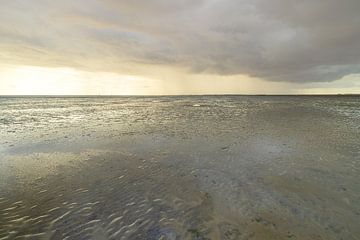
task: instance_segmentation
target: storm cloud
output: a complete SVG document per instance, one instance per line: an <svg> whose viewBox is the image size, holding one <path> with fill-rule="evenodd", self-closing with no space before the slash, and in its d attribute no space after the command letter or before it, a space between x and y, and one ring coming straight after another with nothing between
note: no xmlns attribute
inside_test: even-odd
<svg viewBox="0 0 360 240"><path fill-rule="evenodd" d="M52 66L65 66L97 71L109 71L125 73L141 66L152 65L183 69L189 72L223 75L247 75L271 81L306 82L332 81L350 74L360 73L360 0L354 0L304 0L300 1L290 0L179 0L175 1L163 0L71 0L56 1L48 0L0 0L0 57L1 61Z"/></svg>

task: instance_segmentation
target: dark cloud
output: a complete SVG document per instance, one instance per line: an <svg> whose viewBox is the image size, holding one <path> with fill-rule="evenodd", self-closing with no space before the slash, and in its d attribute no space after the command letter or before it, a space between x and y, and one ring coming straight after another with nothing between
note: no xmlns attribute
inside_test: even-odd
<svg viewBox="0 0 360 240"><path fill-rule="evenodd" d="M2 59L40 64L63 65L99 70L124 71L124 65L149 64L184 68L191 72L227 75L244 74L274 81L305 82L335 80L349 74L360 72L360 0L321 0L317 1L305 0L301 1L289 0L221 0L190 0L174 1L162 0L134 1L116 0L81 0L73 1L27 0L0 1L0 47Z"/></svg>

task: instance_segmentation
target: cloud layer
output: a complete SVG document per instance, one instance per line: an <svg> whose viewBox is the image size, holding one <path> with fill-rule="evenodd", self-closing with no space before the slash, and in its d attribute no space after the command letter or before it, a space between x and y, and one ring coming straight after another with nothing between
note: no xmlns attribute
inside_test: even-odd
<svg viewBox="0 0 360 240"><path fill-rule="evenodd" d="M200 73L226 75L248 75L272 81L303 82L332 81L350 74L360 73L360 0L321 0L317 1L307 0L300 1L290 0L179 0L175 1L161 0L74 0L53 1L49 0L15 0L11 1L0 0L0 61L53 66L66 66L90 70L110 71L124 73L132 73L152 66L184 69L192 73Z"/></svg>

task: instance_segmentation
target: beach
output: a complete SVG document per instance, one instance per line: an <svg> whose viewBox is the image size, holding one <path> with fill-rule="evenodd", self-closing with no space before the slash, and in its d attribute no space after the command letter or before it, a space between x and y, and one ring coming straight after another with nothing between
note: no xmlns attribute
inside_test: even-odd
<svg viewBox="0 0 360 240"><path fill-rule="evenodd" d="M68 240L99 239L267 239L360 239L359 219L360 215L360 96L226 96L97 97L0 97L0 239L64 239Z"/></svg>

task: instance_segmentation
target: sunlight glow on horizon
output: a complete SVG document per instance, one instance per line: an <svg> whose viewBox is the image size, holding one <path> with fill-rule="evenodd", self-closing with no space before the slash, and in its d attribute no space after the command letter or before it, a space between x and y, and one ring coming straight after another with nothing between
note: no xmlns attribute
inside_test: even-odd
<svg viewBox="0 0 360 240"><path fill-rule="evenodd" d="M149 79L128 75L124 75L102 72L87 72L69 68L53 68L33 66L12 66L12 67L0 72L0 95L117 95L115 94L126 95L134 94L137 92L141 93L145 82L149 81Z"/></svg>
<svg viewBox="0 0 360 240"><path fill-rule="evenodd" d="M231 76L221 76L201 74L195 75L188 75L179 73L175 73L171 76L165 75L161 79L107 72L91 72L79 70L72 68L57 68L33 66L26 66L4 65L0 67L0 95L168 95L197 94L336 94L340 93L343 94L360 93L360 88L359 75L351 75L340 80L327 83L307 83L271 82L239 75Z"/></svg>

